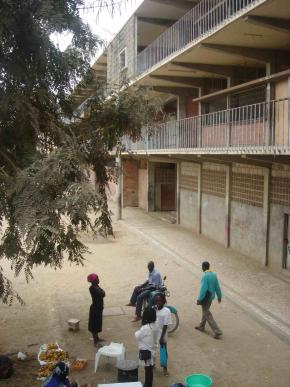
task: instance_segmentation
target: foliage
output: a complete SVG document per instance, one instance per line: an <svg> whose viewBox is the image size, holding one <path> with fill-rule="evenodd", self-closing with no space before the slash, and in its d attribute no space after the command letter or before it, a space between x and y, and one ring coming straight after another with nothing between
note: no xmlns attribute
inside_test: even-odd
<svg viewBox="0 0 290 387"><path fill-rule="evenodd" d="M88 79L90 75L90 60L100 42L95 38L79 16L79 9L84 3L80 0L0 0L0 222L0 231L2 238L0 245L0 259L7 259L13 272L17 275L24 272L27 282L32 276L32 270L37 265L51 266L55 268L61 268L65 257L74 264L82 264L87 247L79 239L79 232L87 230L104 235L112 234L111 216L107 201L107 183L114 178L114 167L111 162L111 150L122 150L121 139L124 134L136 140L140 135L141 127L154 116L154 107L149 105L143 92L125 87L107 99L105 87L99 86L95 94L87 101L85 117L75 117L73 101L69 98L77 81L81 78ZM10 282L0 265L0 298L5 303L11 303L14 297L20 298L14 291ZM70 46L63 52L51 41L51 34L70 31L73 37ZM94 170L97 180L96 190L89 181L89 170Z"/></svg>

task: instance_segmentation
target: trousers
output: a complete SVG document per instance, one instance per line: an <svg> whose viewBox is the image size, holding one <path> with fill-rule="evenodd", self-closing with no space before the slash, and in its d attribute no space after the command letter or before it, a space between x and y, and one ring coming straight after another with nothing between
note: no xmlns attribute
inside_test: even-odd
<svg viewBox="0 0 290 387"><path fill-rule="evenodd" d="M156 288L152 285L146 285L148 286L144 288L142 285L135 287L131 297L130 299L130 303L133 305L136 305L136 315L137 317L141 317L142 310L142 306L144 299L146 299L149 295L151 291L155 289ZM143 291L141 290L142 288L143 290Z"/></svg>
<svg viewBox="0 0 290 387"><path fill-rule="evenodd" d="M200 328L204 329L207 322L215 334L221 334L222 332L214 319L212 314L210 311L210 309L212 301L208 300L203 306L202 304L202 316L200 324Z"/></svg>

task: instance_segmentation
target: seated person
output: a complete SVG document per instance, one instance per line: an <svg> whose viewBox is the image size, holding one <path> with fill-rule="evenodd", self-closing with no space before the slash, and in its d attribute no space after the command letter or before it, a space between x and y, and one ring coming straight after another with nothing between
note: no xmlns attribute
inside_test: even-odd
<svg viewBox="0 0 290 387"><path fill-rule="evenodd" d="M68 376L69 372L69 368L67 364L61 361L62 362L58 362L53 370L52 375L45 380L43 384L43 387L71 387L70 380L69 382Z"/></svg>
<svg viewBox="0 0 290 387"><path fill-rule="evenodd" d="M130 300L129 304L126 305L136 307L136 315L132 322L135 322L141 320L142 304L144 299L148 297L148 296L152 290L160 289L162 285L162 281L160 273L155 269L153 261L150 261L147 266L149 271L148 280L142 284L135 287Z"/></svg>

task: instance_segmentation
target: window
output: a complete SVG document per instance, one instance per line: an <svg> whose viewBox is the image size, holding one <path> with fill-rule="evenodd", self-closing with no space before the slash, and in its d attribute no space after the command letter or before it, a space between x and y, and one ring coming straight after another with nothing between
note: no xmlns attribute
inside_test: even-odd
<svg viewBox="0 0 290 387"><path fill-rule="evenodd" d="M120 64L120 69L122 70L126 68L127 68L128 64L127 57L127 47L126 47L120 52L119 56Z"/></svg>

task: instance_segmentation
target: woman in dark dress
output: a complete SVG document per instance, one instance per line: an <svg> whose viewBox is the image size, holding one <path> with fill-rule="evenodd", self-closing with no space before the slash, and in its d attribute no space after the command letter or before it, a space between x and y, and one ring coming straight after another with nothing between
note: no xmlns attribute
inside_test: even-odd
<svg viewBox="0 0 290 387"><path fill-rule="evenodd" d="M95 346L100 342L104 340L97 335L102 331L102 322L104 303L103 299L105 296L104 290L99 287L99 279L97 274L93 273L86 278L91 284L89 289L92 299L92 303L90 307L89 316L88 329L92 334L94 341Z"/></svg>

